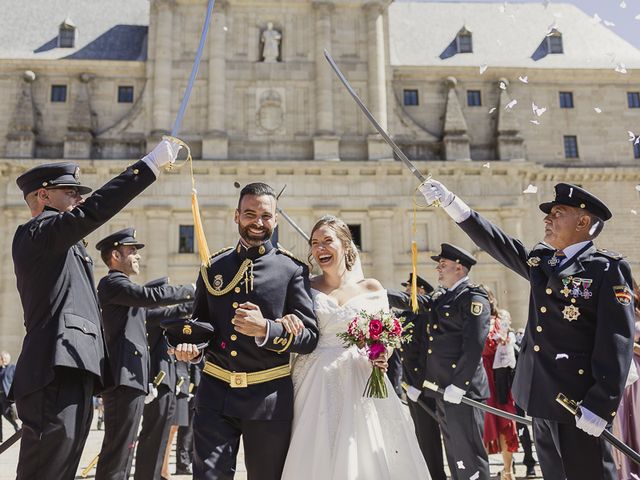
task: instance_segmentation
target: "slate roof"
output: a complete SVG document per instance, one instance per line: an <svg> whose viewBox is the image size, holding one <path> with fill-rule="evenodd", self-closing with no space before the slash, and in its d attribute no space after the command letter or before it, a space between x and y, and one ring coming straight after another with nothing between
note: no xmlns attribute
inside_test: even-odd
<svg viewBox="0 0 640 480"><path fill-rule="evenodd" d="M57 59L118 60L145 61L147 57L147 42L150 0L0 0L0 10L2 14L2 28L0 28L0 59ZM66 19L77 27L75 48L58 48L58 28Z"/></svg>
<svg viewBox="0 0 640 480"><path fill-rule="evenodd" d="M389 6L390 60L392 66L494 66L509 67L589 69L613 69L621 63L628 67L640 67L640 51L574 5L551 2L546 8L542 3L470 2L412 2L396 1ZM562 34L564 54L546 54L544 42L547 34L553 26ZM472 33L473 53L454 53L456 35L464 27Z"/></svg>

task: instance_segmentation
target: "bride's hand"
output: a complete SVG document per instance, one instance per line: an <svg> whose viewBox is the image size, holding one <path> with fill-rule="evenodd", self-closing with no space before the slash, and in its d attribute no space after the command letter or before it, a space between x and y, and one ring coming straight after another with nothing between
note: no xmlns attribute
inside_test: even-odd
<svg viewBox="0 0 640 480"><path fill-rule="evenodd" d="M294 314L288 314L275 321L282 323L287 333L292 334L296 336L302 332L305 328L303 322Z"/></svg>
<svg viewBox="0 0 640 480"><path fill-rule="evenodd" d="M371 361L374 367L375 367L381 370L385 373L387 372L388 366L388 356L387 352L382 352L376 359Z"/></svg>

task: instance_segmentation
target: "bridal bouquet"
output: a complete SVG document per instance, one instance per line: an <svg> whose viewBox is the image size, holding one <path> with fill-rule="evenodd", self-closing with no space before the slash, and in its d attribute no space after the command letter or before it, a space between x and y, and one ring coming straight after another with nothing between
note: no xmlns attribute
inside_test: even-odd
<svg viewBox="0 0 640 480"><path fill-rule="evenodd" d="M414 326L410 323L402 325L402 317L398 318L390 311L381 311L374 313L369 313L361 310L349 323L346 332L337 333L337 336L343 340L345 349L355 345L366 350L369 359L373 361L385 352L387 347L394 348L400 348L401 344L410 340L410 334L404 332ZM385 374L381 369L374 367L365 387L363 396L374 398L387 398L388 394L385 382Z"/></svg>

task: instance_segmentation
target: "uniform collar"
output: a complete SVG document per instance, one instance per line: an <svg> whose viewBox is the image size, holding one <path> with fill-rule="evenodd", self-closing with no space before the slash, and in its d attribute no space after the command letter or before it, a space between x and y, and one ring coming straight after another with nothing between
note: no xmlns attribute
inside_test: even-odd
<svg viewBox="0 0 640 480"><path fill-rule="evenodd" d="M574 275L585 270L582 261L588 259L597 251L591 240L586 242L580 242L581 246L578 250L573 253L572 257L561 265L557 271L558 276L563 277ZM568 247L569 248L574 247L572 246Z"/></svg>
<svg viewBox="0 0 640 480"><path fill-rule="evenodd" d="M260 257L269 253L274 247L270 240L268 240L258 246L252 247L247 247L239 240L235 249L236 253L241 260L249 259L254 260Z"/></svg>
<svg viewBox="0 0 640 480"><path fill-rule="evenodd" d="M464 282L468 282L469 278L467 275L456 282L451 288L447 289L447 291L453 291Z"/></svg>
<svg viewBox="0 0 640 480"><path fill-rule="evenodd" d="M573 244L567 247L562 250L566 257L564 261L561 265L565 263L570 261L576 254L592 241L588 240Z"/></svg>

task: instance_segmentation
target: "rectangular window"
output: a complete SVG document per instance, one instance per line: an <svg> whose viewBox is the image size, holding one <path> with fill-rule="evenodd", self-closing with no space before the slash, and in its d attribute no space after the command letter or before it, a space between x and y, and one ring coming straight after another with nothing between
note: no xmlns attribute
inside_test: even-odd
<svg viewBox="0 0 640 480"><path fill-rule="evenodd" d="M419 103L418 90L412 89L405 89L404 92L404 105L407 106L415 106L419 105Z"/></svg>
<svg viewBox="0 0 640 480"><path fill-rule="evenodd" d="M67 94L67 85L51 85L51 102L66 102Z"/></svg>
<svg viewBox="0 0 640 480"><path fill-rule="evenodd" d="M552 35L547 37L548 52L552 54L563 54L563 43L561 35Z"/></svg>
<svg viewBox="0 0 640 480"><path fill-rule="evenodd" d="M564 136L564 142L565 158L579 158L578 148L577 141L577 137L573 135Z"/></svg>
<svg viewBox="0 0 640 480"><path fill-rule="evenodd" d="M633 146L634 158L636 159L640 159L640 137L636 137L635 141L633 142Z"/></svg>
<svg viewBox="0 0 640 480"><path fill-rule="evenodd" d="M640 92L629 92L627 93L628 101L628 107L631 108L640 108Z"/></svg>
<svg viewBox="0 0 640 480"><path fill-rule="evenodd" d="M134 97L134 86L118 86L118 103L133 103Z"/></svg>
<svg viewBox="0 0 640 480"><path fill-rule="evenodd" d="M58 46L61 48L73 48L75 44L75 40L76 30L75 28L59 28Z"/></svg>
<svg viewBox="0 0 640 480"><path fill-rule="evenodd" d="M462 34L457 36L458 46L458 53L473 53L472 42L472 36L469 34Z"/></svg>
<svg viewBox="0 0 640 480"><path fill-rule="evenodd" d="M347 225L351 233L352 237L352 239L358 249L358 250L362 250L362 242L361 229L361 225L357 224L349 224Z"/></svg>
<svg viewBox="0 0 640 480"><path fill-rule="evenodd" d="M573 97L573 96L572 92L559 92L560 109L561 108L574 108Z"/></svg>
<svg viewBox="0 0 640 480"><path fill-rule="evenodd" d="M179 253L194 253L194 225L179 225Z"/></svg>
<svg viewBox="0 0 640 480"><path fill-rule="evenodd" d="M481 91L477 90L468 90L467 93L467 105L470 106L481 106Z"/></svg>

